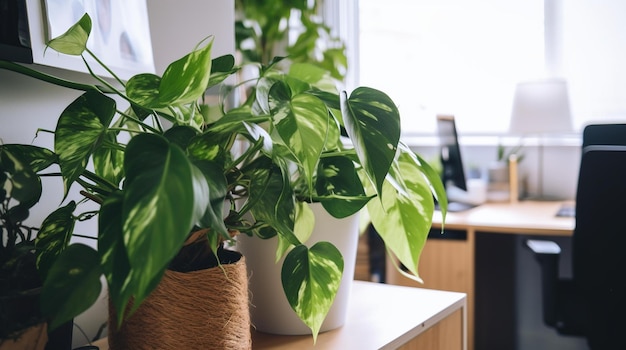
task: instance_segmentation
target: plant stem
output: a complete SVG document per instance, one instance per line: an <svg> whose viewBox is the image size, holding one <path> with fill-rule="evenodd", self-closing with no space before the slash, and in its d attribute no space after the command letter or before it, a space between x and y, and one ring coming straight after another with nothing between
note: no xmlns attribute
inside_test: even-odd
<svg viewBox="0 0 626 350"><path fill-rule="evenodd" d="M91 51L87 48L85 48L86 52L95 59L97 63L101 66L117 81L123 86L125 86L125 84L110 68L106 65Z"/></svg>
<svg viewBox="0 0 626 350"><path fill-rule="evenodd" d="M94 72L84 56L80 55L83 60L83 61L91 76L103 84L110 89L110 93L116 94L119 96L132 103L132 101L124 94ZM91 56L95 57L92 53ZM105 68L106 70L106 65Z"/></svg>
<svg viewBox="0 0 626 350"><path fill-rule="evenodd" d="M131 116L122 112L123 111L117 111L118 114L127 119L154 133L160 134L162 131L151 126L143 122L137 118ZM118 130L123 131L131 132L133 131L122 129ZM109 129L112 130L114 129Z"/></svg>
<svg viewBox="0 0 626 350"><path fill-rule="evenodd" d="M230 168L236 167L237 165L241 163L252 155L259 151L263 146L264 139L260 139L250 147L240 156L231 163L229 167Z"/></svg>
<svg viewBox="0 0 626 350"><path fill-rule="evenodd" d="M96 240L97 238L98 237L94 237L78 234L73 233L72 235L76 237L78 237L83 238Z"/></svg>
<svg viewBox="0 0 626 350"><path fill-rule="evenodd" d="M105 186L111 191L117 190L119 188L114 184L113 184L107 180L96 174L90 171L85 169L83 176L99 185L103 185Z"/></svg>
<svg viewBox="0 0 626 350"><path fill-rule="evenodd" d="M103 199L101 199L101 198L91 194L89 192L82 190L81 189L80 194L86 197L99 204L101 204L103 203Z"/></svg>
<svg viewBox="0 0 626 350"><path fill-rule="evenodd" d="M34 70L26 66L7 61L0 60L0 69L4 69L12 71L46 82L59 86L82 91L91 91L93 90L105 93L114 93L105 87L87 84L84 84L66 80L58 77Z"/></svg>

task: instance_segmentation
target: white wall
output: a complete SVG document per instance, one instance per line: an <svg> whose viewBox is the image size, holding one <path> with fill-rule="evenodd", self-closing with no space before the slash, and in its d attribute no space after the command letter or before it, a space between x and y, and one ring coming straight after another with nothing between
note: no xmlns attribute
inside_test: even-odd
<svg viewBox="0 0 626 350"><path fill-rule="evenodd" d="M169 62L179 58L191 51L201 39L210 35L215 35L213 50L213 57L234 52L234 0L209 1L197 0L181 0L171 1L147 0L154 55L157 74L161 74ZM54 130L57 118L65 107L74 99L79 96L80 92L57 87L11 72L0 70L0 143L33 143L40 146L53 147L53 138L51 134L41 133L35 140L35 135L38 128ZM61 181L49 179L45 185L44 195L37 208L31 215L31 222L37 225L61 202L63 193ZM85 332L87 337L92 338L107 318L106 309L106 295L104 291L97 305L75 320ZM36 67L49 73L58 74L70 79L89 80L85 74L44 67ZM98 226L94 219L77 227L80 233L95 235ZM86 337L75 327L74 332L74 347L86 343Z"/></svg>
<svg viewBox="0 0 626 350"><path fill-rule="evenodd" d="M181 57L192 50L200 41L211 35L215 37L212 50L212 56L217 57L222 55L235 53L234 32L234 0L216 0L212 1L200 0L147 0L156 74L162 74L169 63Z"/></svg>
<svg viewBox="0 0 626 350"><path fill-rule="evenodd" d="M539 147L535 141L525 142L522 151L524 158L519 164L519 177L522 181L528 194L539 194L539 178L543 173L543 197L569 200L575 198L581 152L580 139L578 135L573 135L564 140L552 140L557 142L547 142L543 147ZM491 137L469 136L465 137L460 136L460 145L466 176L472 170L478 170L485 177L487 168L491 163L497 160L497 138ZM412 140L412 149L422 156L426 161L432 161L438 158L438 146L420 141L418 136ZM504 144L508 147L513 147L518 143ZM543 153L543 161L539 154ZM542 168L538 164L543 164Z"/></svg>

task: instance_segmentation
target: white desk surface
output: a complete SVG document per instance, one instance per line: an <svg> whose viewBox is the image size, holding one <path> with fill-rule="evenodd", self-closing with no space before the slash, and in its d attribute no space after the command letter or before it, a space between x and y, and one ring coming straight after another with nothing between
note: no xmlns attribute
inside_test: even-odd
<svg viewBox="0 0 626 350"><path fill-rule="evenodd" d="M398 286L359 281L354 281L351 295L346 324L340 328L319 334L316 346L310 335L296 336L278 336L253 331L253 349L301 349L395 349L409 341L458 310L463 311L463 342L466 349L466 295L462 293L432 290L419 288ZM103 349L108 349L106 338L93 343Z"/></svg>
<svg viewBox="0 0 626 350"><path fill-rule="evenodd" d="M576 220L572 217L557 217L556 214L562 205L574 205L573 202L553 201L520 201L516 203L486 203L466 211L447 213L445 227L452 229L471 229L475 231L501 233L548 235L555 235L572 236ZM433 221L433 227L441 227L442 218L440 212L436 212Z"/></svg>
<svg viewBox="0 0 626 350"><path fill-rule="evenodd" d="M462 293L442 291L358 281L354 281L346 322L344 326L337 329L319 334L315 347L311 336L279 336L253 332L253 349L271 349L278 350L297 349L301 350L310 349L395 349L409 341L456 311L466 307L466 295ZM462 334L467 334L465 329Z"/></svg>

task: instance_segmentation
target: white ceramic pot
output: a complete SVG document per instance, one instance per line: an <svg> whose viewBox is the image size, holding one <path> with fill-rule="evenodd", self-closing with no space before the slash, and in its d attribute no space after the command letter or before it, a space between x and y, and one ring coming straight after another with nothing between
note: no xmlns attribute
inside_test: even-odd
<svg viewBox="0 0 626 350"><path fill-rule="evenodd" d="M275 255L278 239L263 240L256 237L249 237L241 234L238 238L238 248L246 258L248 271L250 278L249 283L251 303L250 307L252 324L258 331L275 334L296 335L311 334L311 330L302 322L291 308L284 294L281 282L281 270L283 259L275 264ZM305 245L310 246L319 241L328 241L335 245L343 255L344 261L344 268L342 280L335 300L320 330L322 332L341 327L345 322L348 300L350 295L355 266L358 241L359 218L357 214L345 219L337 219L328 214L319 203L315 203L310 206L315 215L316 224L312 235Z"/></svg>

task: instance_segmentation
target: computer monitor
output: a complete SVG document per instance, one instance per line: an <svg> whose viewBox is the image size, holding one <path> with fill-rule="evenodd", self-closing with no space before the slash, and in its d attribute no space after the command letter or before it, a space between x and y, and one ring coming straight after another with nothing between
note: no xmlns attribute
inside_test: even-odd
<svg viewBox="0 0 626 350"><path fill-rule="evenodd" d="M450 115L437 115L437 122L438 134L440 142L440 156L442 167L442 181L446 189L448 197L448 212L461 211L469 209L475 206L467 198L467 186L465 173L459 145L458 138L454 116Z"/></svg>
<svg viewBox="0 0 626 350"><path fill-rule="evenodd" d="M440 147L440 158L443 170L442 178L443 184L447 187L451 185L467 192L467 187L465 173L462 160L454 116L448 115L437 115L437 124Z"/></svg>

